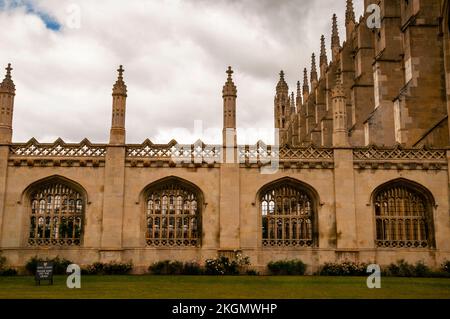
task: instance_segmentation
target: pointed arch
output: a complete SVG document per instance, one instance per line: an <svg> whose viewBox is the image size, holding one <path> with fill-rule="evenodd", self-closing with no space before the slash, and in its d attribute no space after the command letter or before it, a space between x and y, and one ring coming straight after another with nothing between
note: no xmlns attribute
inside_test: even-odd
<svg viewBox="0 0 450 319"><path fill-rule="evenodd" d="M259 206L259 215L261 219L262 243L263 247L314 247L318 246L318 220L317 216L318 208L320 202L318 193L313 187L305 183L290 177L285 177L266 184L258 191L257 195Z"/></svg>
<svg viewBox="0 0 450 319"><path fill-rule="evenodd" d="M396 248L432 248L435 246L434 233L434 221L433 214L435 206L435 201L431 192L425 187L413 181L402 178L398 178L387 182L377 187L373 192L371 196L371 201L373 204L373 211L375 222L375 242L377 247Z"/></svg>
<svg viewBox="0 0 450 319"><path fill-rule="evenodd" d="M202 213L204 206L204 198L203 193L199 187L188 181L175 176L170 176L154 182L145 187L141 193L140 197L144 203L145 227L145 235L146 245L153 246L199 247L201 243L202 231Z"/></svg>
<svg viewBox="0 0 450 319"><path fill-rule="evenodd" d="M375 195L383 189L397 185L406 185L414 190L419 193L423 194L432 206L435 207L436 205L435 197L433 195L427 188L419 183L415 182L415 181L404 178L397 178L392 180L391 180L384 183L375 188L372 192L370 201L372 204L375 196Z"/></svg>
<svg viewBox="0 0 450 319"><path fill-rule="evenodd" d="M73 180L60 175L55 174L38 180L28 185L23 191L20 197L19 202L25 202L29 198L30 194L33 190L46 184L50 184L55 182L59 182L74 189L83 195L87 204L89 203L88 198L88 194L84 187L79 183Z"/></svg>
<svg viewBox="0 0 450 319"><path fill-rule="evenodd" d="M53 175L30 184L22 193L22 197L26 204L29 218L28 246L81 246L84 229L84 224L87 196L85 189L79 184L73 181L58 175Z"/></svg>

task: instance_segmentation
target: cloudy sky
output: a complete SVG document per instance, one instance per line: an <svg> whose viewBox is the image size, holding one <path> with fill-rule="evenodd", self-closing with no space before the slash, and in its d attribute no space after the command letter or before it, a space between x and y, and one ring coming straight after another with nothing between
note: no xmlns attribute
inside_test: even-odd
<svg viewBox="0 0 450 319"><path fill-rule="evenodd" d="M123 63L128 91L126 127L128 143L140 143L147 138L158 143L165 143L173 138L182 143L194 143L199 137L208 143L221 142L222 110L221 90L226 78L225 70L229 64L235 69L234 80L238 88L238 101L237 112L240 143L255 143L259 138L271 143L273 123L273 97L279 71L283 68L291 90L295 89L296 81L302 78L302 69L310 66L310 53L319 51L321 33L326 35L329 56L331 17L334 12L338 13L341 41L345 40L344 25L345 0L130 0L124 1L116 0L0 0L0 29L2 33L0 44L0 63L3 67L9 62L13 64L13 78L17 88L14 115L14 142L24 142L35 136L40 142L50 142L60 137L69 142L78 142L85 137L99 143L108 141L111 113L111 90L117 76L116 68ZM354 0L357 18L363 13L362 0ZM194 129L196 119L203 124Z"/></svg>

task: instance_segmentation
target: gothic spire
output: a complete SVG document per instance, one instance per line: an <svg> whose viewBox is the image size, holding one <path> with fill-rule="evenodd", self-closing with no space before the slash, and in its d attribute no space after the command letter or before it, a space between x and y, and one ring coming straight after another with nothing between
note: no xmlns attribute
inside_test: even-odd
<svg viewBox="0 0 450 319"><path fill-rule="evenodd" d="M10 63L8 63L8 65L6 68L6 74L4 79L0 85L0 92L10 93L14 94L15 92L15 85L12 79L11 72L13 69Z"/></svg>
<svg viewBox="0 0 450 319"><path fill-rule="evenodd" d="M333 56L333 61L336 60L339 53L340 47L340 41L336 14L333 14L332 23L332 32L331 45Z"/></svg>
<svg viewBox="0 0 450 319"><path fill-rule="evenodd" d="M113 95L116 95L127 96L127 87L123 79L123 74L125 70L124 70L122 65L121 64L118 70L118 78L116 82L113 87Z"/></svg>
<svg viewBox="0 0 450 319"><path fill-rule="evenodd" d="M299 81L297 81L297 97L296 102L297 106L297 110L300 110L302 103L303 96L302 95L301 86L301 82Z"/></svg>
<svg viewBox="0 0 450 319"><path fill-rule="evenodd" d="M346 25L348 25L350 23L356 23L355 18L355 14L353 5L353 1L351 0L347 0L346 7Z"/></svg>
<svg viewBox="0 0 450 319"><path fill-rule="evenodd" d="M291 114L294 114L296 111L296 109L295 96L293 91L291 94L290 100Z"/></svg>
<svg viewBox="0 0 450 319"><path fill-rule="evenodd" d="M310 77L311 75L311 82L313 88L315 82L316 84L318 80L318 78L316 63L316 58L314 53L312 53L311 62L311 72Z"/></svg>
<svg viewBox="0 0 450 319"><path fill-rule="evenodd" d="M308 94L309 92L308 75L307 70L308 69L304 68L304 72L303 85L303 94Z"/></svg>
<svg viewBox="0 0 450 319"><path fill-rule="evenodd" d="M321 37L321 41L320 58L320 66L325 65L323 64L327 65L328 64L327 51L326 53L325 38L323 34Z"/></svg>
<svg viewBox="0 0 450 319"><path fill-rule="evenodd" d="M284 75L285 75L283 70L281 70L280 73L280 79L277 85L277 89L276 87L277 93L279 93L283 92L288 94L288 90L289 90L288 86L285 80Z"/></svg>
<svg viewBox="0 0 450 319"><path fill-rule="evenodd" d="M337 18L336 14L333 14L332 21L332 46L340 46L339 31L338 32Z"/></svg>
<svg viewBox="0 0 450 319"><path fill-rule="evenodd" d="M229 66L226 72L227 74L227 80L223 88L223 97L227 96L236 97L237 95L237 89L234 83L232 78L232 74L234 73L231 66Z"/></svg>
<svg viewBox="0 0 450 319"><path fill-rule="evenodd" d="M321 78L324 77L328 66L328 60L325 43L325 39L324 35L322 35L320 40L321 44L320 55L320 76Z"/></svg>
<svg viewBox="0 0 450 319"><path fill-rule="evenodd" d="M345 26L346 24L346 37L347 41L352 38L351 37L356 25L355 14L352 0L347 0L346 15Z"/></svg>

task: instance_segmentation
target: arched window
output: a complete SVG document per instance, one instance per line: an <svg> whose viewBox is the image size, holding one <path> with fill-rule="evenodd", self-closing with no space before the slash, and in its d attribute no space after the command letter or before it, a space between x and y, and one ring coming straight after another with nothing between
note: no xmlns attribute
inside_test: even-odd
<svg viewBox="0 0 450 319"><path fill-rule="evenodd" d="M419 189L415 185L410 185L406 182L399 181L386 185L375 192L374 197L376 232L376 246L381 247L406 248L419 248L432 247L434 234L433 228L432 205L427 195L427 191Z"/></svg>
<svg viewBox="0 0 450 319"><path fill-rule="evenodd" d="M260 207L260 213L262 220L262 245L268 247L281 247L285 246L292 247L312 247L317 244L316 233L315 205L311 190L310 190L301 183L290 179L285 179L265 187L261 190L259 199Z"/></svg>
<svg viewBox="0 0 450 319"><path fill-rule="evenodd" d="M146 243L150 246L199 246L201 237L201 207L202 198L200 192L196 187L176 178L169 178L150 186L145 192L146 202ZM161 209L159 203L161 203Z"/></svg>
<svg viewBox="0 0 450 319"><path fill-rule="evenodd" d="M30 192L30 223L28 244L34 246L63 246L80 245L83 231L83 223L85 207L85 200L82 194L64 182L56 180L48 182L44 182L32 188Z"/></svg>

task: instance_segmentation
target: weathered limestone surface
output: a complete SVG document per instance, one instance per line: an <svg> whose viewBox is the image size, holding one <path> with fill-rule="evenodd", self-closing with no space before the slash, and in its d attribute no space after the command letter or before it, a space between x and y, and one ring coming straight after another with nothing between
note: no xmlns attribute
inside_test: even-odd
<svg viewBox="0 0 450 319"><path fill-rule="evenodd" d="M284 72L280 73L274 101L274 125L279 131L281 147L260 145L243 146L236 143L237 88L233 81L231 66L223 90L223 143L212 150L201 143L187 146L187 157L180 161L174 159L176 140L164 145L156 145L147 140L141 145L127 145L125 123L127 90L121 66L113 91L111 130L109 144L94 144L86 140L78 144L66 144L61 139L51 144L41 144L33 139L26 143L11 143L15 91L10 64L0 88L0 251L13 266L21 267L33 256L49 257L62 256L84 266L99 261L133 261L135 272L144 273L152 262L163 260L195 261L202 263L207 259L240 251L249 256L254 267L263 272L268 262L283 259L300 259L307 263L309 273L317 270L322 263L346 260L387 264L402 259L412 262L423 261L434 268L450 258L450 163L448 113L450 107L450 43L449 2L442 0L389 1L366 0L365 4L380 4L382 16L381 30L369 30L366 25L367 14L356 22L352 1L347 0L345 42L341 43L335 15L332 21L330 63L325 48L325 37L321 37L320 72L316 70L314 54L309 78L305 67L302 84L297 83L297 95L289 92ZM197 245L170 244L150 245L147 240L148 188L165 183L169 178L193 187L198 193L200 236ZM55 244L32 245L29 241L33 208L31 194L52 181L59 181L80 193L84 200L81 243L77 245ZM388 246L380 246L377 231L377 209L376 194L394 183L413 189L424 198L431 237L427 247L399 246L392 239ZM288 242L263 240L263 215L262 195L269 186L277 184L294 185L309 195L312 225L311 244L302 246ZM273 205L286 209L291 205L275 197ZM278 168L268 174L267 158ZM282 236L290 237L283 225Z"/></svg>

